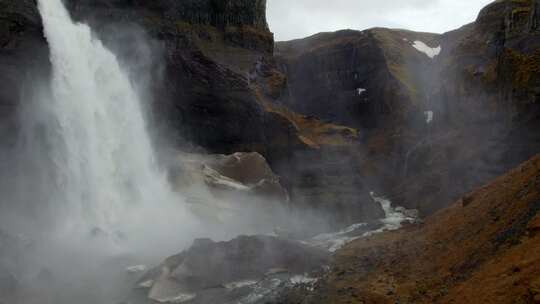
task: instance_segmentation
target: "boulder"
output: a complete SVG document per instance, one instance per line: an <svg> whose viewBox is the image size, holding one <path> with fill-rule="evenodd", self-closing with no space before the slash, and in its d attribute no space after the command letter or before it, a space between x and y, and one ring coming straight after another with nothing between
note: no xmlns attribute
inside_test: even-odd
<svg viewBox="0 0 540 304"><path fill-rule="evenodd" d="M273 172L263 156L257 153L237 153L217 159L210 165L223 175L231 178L246 184L250 184L254 185L259 183L264 180L275 180L279 179Z"/></svg>
<svg viewBox="0 0 540 304"><path fill-rule="evenodd" d="M191 248L175 256L169 258L160 266L143 277L140 282L154 282L148 294L150 299L161 302L168 302L198 299L211 298L211 293L219 293L226 298L243 297L249 294L250 290L236 294L239 289L248 289L265 280L265 278L280 275L291 277L319 271L329 262L329 255L327 251L307 246L297 242L266 236L242 236L227 242L216 242L206 239L196 240Z"/></svg>
<svg viewBox="0 0 540 304"><path fill-rule="evenodd" d="M272 170L263 156L257 153L237 153L230 155L202 155L183 153L178 158L175 166L172 171L172 175L173 183L179 188L184 188L198 181L202 182L215 192L231 192L242 195L255 195L260 199L280 201L285 203L289 200L287 191L280 183L280 178Z"/></svg>

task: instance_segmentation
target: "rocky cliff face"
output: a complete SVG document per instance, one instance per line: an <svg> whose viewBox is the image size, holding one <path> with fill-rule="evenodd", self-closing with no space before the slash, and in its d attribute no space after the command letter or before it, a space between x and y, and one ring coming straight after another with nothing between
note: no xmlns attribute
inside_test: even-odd
<svg viewBox="0 0 540 304"><path fill-rule="evenodd" d="M439 119L430 138L431 147L425 145L416 152L430 154L436 157L411 156L417 161L424 162L431 165L415 165L417 170L429 173L444 179L445 174L449 184L456 186L447 188L449 200L457 199L463 190L467 191L504 172L540 151L540 135L534 131L540 124L540 107L538 103L538 94L539 86L536 60L540 38L530 21L535 19L537 1L496 1L482 10L476 22L453 32L443 35L442 40L443 51L436 66L430 92L428 105ZM437 167L444 168L447 174L436 173ZM452 148L448 142L459 145L459 149ZM405 189L405 197L409 195Z"/></svg>
<svg viewBox="0 0 540 304"><path fill-rule="evenodd" d="M255 151L264 155L288 189L293 203L314 206L324 212L338 213L336 223L347 223L383 214L372 202L367 194L372 190L389 194L395 201L428 214L447 204L467 190L506 170L540 149L539 134L530 131L539 126L538 18L540 6L538 1L496 1L483 10L475 23L442 35L376 28L361 32L351 30L320 34L304 39L275 44L266 22L264 0L194 1L85 0L66 2L75 19L89 22L101 38L125 60L133 62L137 73L151 80L153 123L160 130L172 135L174 147L192 144L214 153L232 153L238 151ZM41 25L34 1L4 1L0 15L0 96L3 142L13 142L17 106L21 104L26 79L46 72L48 64L46 43L41 32ZM152 44L148 51L136 43L141 36ZM139 63L146 55L151 62Z"/></svg>
<svg viewBox="0 0 540 304"><path fill-rule="evenodd" d="M337 151L355 141L358 135L355 129L326 123L314 118L298 114L274 100L283 94L285 77L276 67L273 57L273 37L265 21L265 0L249 1L236 0L230 1L199 0L195 1L153 1L101 0L97 1L65 1L73 17L78 20L88 22L109 48L113 49L132 70L150 89L153 99L151 115L155 128L174 139L166 143L174 148L192 145L214 153L233 153L239 151L255 151L264 155L292 194L292 203L314 207L322 213L338 213L338 225L344 225L383 215L381 208L371 201L356 172L342 161L327 161L322 151L324 147ZM22 43L7 42L0 57L6 64L0 64L0 68L11 68L17 77L2 83L11 89L2 92L2 104L12 111L5 114L13 123L16 110L24 101L24 87L12 85L24 72L13 67L33 67L28 58L36 58L36 66L48 67L47 50L35 1L5 1L7 9L2 9L2 21L12 25L1 28L10 34L2 36ZM303 163L314 162L321 163L316 170L304 168ZM12 122L5 132L12 140L15 126ZM30 51L39 53L38 57L26 56ZM16 65L10 65L15 57L20 59ZM331 169L336 163L340 164L338 169ZM21 44L28 40L32 44Z"/></svg>
<svg viewBox="0 0 540 304"><path fill-rule="evenodd" d="M161 1L149 3L142 1L72 1L68 4L75 18L90 22L111 46L118 37L110 29L138 26L155 41L164 56L157 59L163 66L161 77L166 80L155 90L155 109L159 117L167 119L163 125L173 132L178 140L187 140L215 152L232 152L252 149L263 153L274 133L270 129L279 130L280 134L291 133L289 125L267 113L257 103L254 95L249 88L248 75L254 64L264 58L272 55L273 36L268 29L265 18L265 1L239 1Z"/></svg>
<svg viewBox="0 0 540 304"><path fill-rule="evenodd" d="M48 51L42 33L41 19L33 1L29 0L14 1L2 0L0 4L0 171L4 173L0 175L0 191L9 183L5 182L13 179L13 173L10 166L10 158L17 143L19 126L18 113L24 103L25 98L29 98L31 94L28 90L37 79L42 79L48 72Z"/></svg>
<svg viewBox="0 0 540 304"><path fill-rule="evenodd" d="M189 26L210 27L220 32L227 43L231 45L268 53L272 53L273 45L273 35L269 31L266 19L266 0L251 1L241 0L229 0L225 1L209 0L167 1L154 1L101 0L97 1L67 1L67 5L77 18L85 20L98 19L102 22L109 22L118 18L125 22L143 22L150 30L158 32L164 30L163 25L171 30L183 31L196 30ZM158 23L152 27L151 21ZM217 37L204 37L210 40ZM156 26L161 24L161 28Z"/></svg>
<svg viewBox="0 0 540 304"><path fill-rule="evenodd" d="M24 93L25 84L35 77L35 73L44 72L42 68L47 66L48 58L42 31L41 19L33 1L7 1L1 0L0 5L0 49L0 143L2 147L13 145L16 120L15 120L18 103Z"/></svg>
<svg viewBox="0 0 540 304"><path fill-rule="evenodd" d="M509 169L540 150L539 134L533 130L539 126L538 83L537 57L539 40L537 21L538 1L496 1L482 10L477 21L460 29L441 35L382 29L373 29L361 32L347 31L320 34L301 40L277 43L275 52L280 69L288 76L287 93L281 96L281 101L299 112L359 128L362 141L360 152L362 178L368 186L390 194L398 203L417 208L428 214L458 198L462 193Z"/></svg>
<svg viewBox="0 0 540 304"><path fill-rule="evenodd" d="M414 40L421 40L431 44L437 43L438 35L380 29L373 29L361 32L348 30L331 33L322 33L303 39L286 42L277 42L276 47L276 56L281 68L288 76L288 94L282 97L284 103L302 113L352 126L370 129L383 127L400 115L406 115L414 107L419 108L420 105L413 104L412 99L423 97L414 85L421 82L418 73L413 73L418 66L429 66L430 58L415 50L412 46Z"/></svg>

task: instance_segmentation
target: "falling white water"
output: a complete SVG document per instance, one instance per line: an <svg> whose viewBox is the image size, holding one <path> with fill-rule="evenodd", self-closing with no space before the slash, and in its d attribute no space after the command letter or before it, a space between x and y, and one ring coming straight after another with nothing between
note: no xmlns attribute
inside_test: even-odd
<svg viewBox="0 0 540 304"><path fill-rule="evenodd" d="M145 233L155 233L155 235L146 235L146 241L154 240L158 237L164 238L163 230L186 229L187 216L181 206L181 199L170 191L165 175L158 170L142 109L141 101L128 76L122 69L115 55L103 46L87 25L73 22L61 0L39 0L39 9L43 19L45 35L49 44L53 78L51 82L52 97L44 106L51 116L45 123L55 175L54 205L61 206L58 216L60 231L121 239L142 238Z"/></svg>

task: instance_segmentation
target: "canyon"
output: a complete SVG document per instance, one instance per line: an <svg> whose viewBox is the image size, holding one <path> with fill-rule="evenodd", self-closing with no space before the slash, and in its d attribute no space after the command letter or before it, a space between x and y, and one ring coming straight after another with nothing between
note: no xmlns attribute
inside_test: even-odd
<svg viewBox="0 0 540 304"><path fill-rule="evenodd" d="M538 155L540 146L540 0L496 0L484 8L473 23L443 34L423 33L397 29L340 30L291 41L276 42L266 20L266 0L189 0L183 1L103 0L63 1L73 20L89 25L94 36L126 66L148 103L142 109L150 127L151 145L160 147L155 154L175 192L181 193L197 215L214 220L216 212L231 213L230 222L239 221L254 208L263 208L267 216L254 218L258 234L279 222L275 239L240 237L223 244L201 239L186 251L165 261L149 275L154 282L171 276L162 269L180 269L182 280L192 279L182 267L189 260L200 281L190 291L214 287L228 281L259 277L282 264L291 269L300 254L316 256L293 274L313 272L322 277L316 282L284 287L272 300L281 303L457 303L473 303L478 295L487 303L510 303L511 298L530 304L537 299L538 259L519 256L519 252L537 252ZM0 192L7 193L18 186L15 161L25 129L24 112L31 105L33 87L53 74L50 43L45 37L42 17L34 0L0 0ZM408 212L416 209L421 219L404 225L404 229L359 239L330 257L288 241L306 239L363 223L376 231L389 213L373 193L380 194ZM249 266L248 275L227 273L214 281L203 267L206 251L240 260L246 254L230 248L241 245L256 252L260 243L290 249L292 257L286 255L274 264ZM491 284L498 274L507 271L512 278ZM0 202L0 208L11 208L8 196ZM9 235L1 238L11 245L18 242ZM313 266L332 265L327 273ZM290 215L293 223L275 221ZM205 186L204 196L192 189ZM130 150L126 148L123 160L128 163ZM448 250L456 260L442 258ZM126 105L118 117L131 111ZM500 288L512 290L498 296ZM479 295L472 291L482 285Z"/></svg>

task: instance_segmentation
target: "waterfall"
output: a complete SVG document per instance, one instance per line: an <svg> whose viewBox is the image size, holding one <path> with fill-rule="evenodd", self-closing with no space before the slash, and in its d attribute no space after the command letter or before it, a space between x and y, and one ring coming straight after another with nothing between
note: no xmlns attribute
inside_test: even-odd
<svg viewBox="0 0 540 304"><path fill-rule="evenodd" d="M27 130L31 150L36 151L36 137L45 142L40 149L46 156L40 155L41 159L46 159L51 169L41 177L49 185L40 199L54 211L47 211L54 214L55 232L92 236L105 235L117 241L124 239L143 238L148 241L166 237L162 230L173 230L186 229L188 217L180 196L172 192L165 174L158 169L151 141L144 117L143 105L129 77L114 54L104 46L87 25L73 22L62 0L40 0L38 6L44 23L44 32L50 48L50 59L52 66L49 97L40 99L32 109L39 118Z"/></svg>

